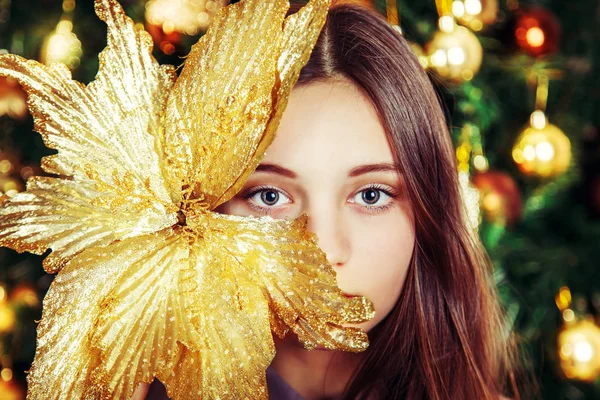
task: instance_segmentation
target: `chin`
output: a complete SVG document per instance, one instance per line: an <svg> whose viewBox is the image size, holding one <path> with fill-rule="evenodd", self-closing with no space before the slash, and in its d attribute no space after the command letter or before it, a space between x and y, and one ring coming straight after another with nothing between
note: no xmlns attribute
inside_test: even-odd
<svg viewBox="0 0 600 400"><path fill-rule="evenodd" d="M298 337L295 333L290 330L284 337L285 338L280 338L273 334L273 339L276 346L279 345L290 346L295 347L301 349L308 350L300 341ZM342 326L347 327L358 328L368 333L372 329L378 325L380 321L378 320L372 320L357 324L345 324ZM318 345L313 349L308 351L320 351L324 352L339 351L338 349L330 349L320 345Z"/></svg>

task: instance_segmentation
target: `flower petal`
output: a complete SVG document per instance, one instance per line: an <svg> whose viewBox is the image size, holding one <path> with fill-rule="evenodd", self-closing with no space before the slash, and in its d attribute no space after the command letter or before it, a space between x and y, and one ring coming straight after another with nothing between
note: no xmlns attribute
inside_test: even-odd
<svg viewBox="0 0 600 400"><path fill-rule="evenodd" d="M308 349L318 345L333 349L352 351L362 351L368 347L367 333L357 328L342 326L347 324L364 322L372 318L374 314L372 303L364 297L347 298L337 286L334 271L327 261L325 254L319 249L315 235L307 230L307 215L292 221L276 220L269 217L257 218L233 216L207 212L188 219L188 225L203 238L207 246L207 254L229 253L234 261L233 265L228 264L221 267L230 274L230 279L248 279L263 290L269 304L271 327L276 334L282 336L290 329L297 334ZM208 311L203 304L199 303L191 308L193 315L200 315ZM214 280L216 286L222 281Z"/></svg>
<svg viewBox="0 0 600 400"><path fill-rule="evenodd" d="M168 101L165 125L167 159L172 166L169 179L175 186L189 188L189 192L183 200L201 198L207 201L209 208L213 209L233 196L262 159L264 151L272 141L290 92L316 41L326 18L329 0L311 0L297 16L284 17L290 5L287 0L246 0L221 9L214 19L205 36L192 48Z"/></svg>

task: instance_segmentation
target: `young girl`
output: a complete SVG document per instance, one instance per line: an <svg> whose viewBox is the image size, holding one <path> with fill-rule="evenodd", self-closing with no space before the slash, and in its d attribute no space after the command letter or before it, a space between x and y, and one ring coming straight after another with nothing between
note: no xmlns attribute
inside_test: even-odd
<svg viewBox="0 0 600 400"><path fill-rule="evenodd" d="M363 353L348 353L319 349L308 351L291 334L276 342L277 353L266 374L271 399L499 399L504 395L520 398L514 378L518 360L513 337L505 333L502 311L491 276L492 268L476 234L469 229L460 197L454 151L440 102L428 77L405 40L380 15L355 5L333 5L317 44L292 93L277 134L261 164L236 196L216 211L240 215L269 215L275 218L295 218L307 212L310 227L337 273L338 286L349 296L364 295L374 302L376 318L360 326L369 333L370 347ZM167 398L157 380L149 387L142 386L133 398Z"/></svg>

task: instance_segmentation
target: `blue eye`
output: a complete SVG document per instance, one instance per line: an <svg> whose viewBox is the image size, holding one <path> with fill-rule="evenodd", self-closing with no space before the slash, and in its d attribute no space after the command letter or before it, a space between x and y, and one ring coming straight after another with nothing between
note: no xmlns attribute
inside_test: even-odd
<svg viewBox="0 0 600 400"><path fill-rule="evenodd" d="M382 191L369 188L369 189L361 191L361 198L365 203L369 205L373 205L377 203L381 197Z"/></svg>
<svg viewBox="0 0 600 400"><path fill-rule="evenodd" d="M279 192L278 192L271 190L264 190L260 192L260 198L263 203L267 205L272 206L276 204L278 202L279 198Z"/></svg>
<svg viewBox="0 0 600 400"><path fill-rule="evenodd" d="M382 211L392 206L392 200L398 196L391 189L378 185L372 185L358 192L353 198L352 202L358 204L371 211Z"/></svg>
<svg viewBox="0 0 600 400"><path fill-rule="evenodd" d="M255 208L262 210L290 203L290 199L278 189L271 187L257 187L249 193L243 196L248 200L250 205Z"/></svg>
<svg viewBox="0 0 600 400"><path fill-rule="evenodd" d="M263 214L269 214L277 210L281 206L292 203L292 201L282 190L269 186L259 186L242 195L243 198L251 208ZM393 199L399 196L393 191L395 190L379 185L375 184L358 191L352 198L351 203L355 203L370 212L373 213L386 210L393 206Z"/></svg>

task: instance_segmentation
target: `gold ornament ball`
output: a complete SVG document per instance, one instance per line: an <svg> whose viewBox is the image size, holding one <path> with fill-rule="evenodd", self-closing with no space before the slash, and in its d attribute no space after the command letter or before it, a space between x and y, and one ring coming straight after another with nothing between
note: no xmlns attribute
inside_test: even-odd
<svg viewBox="0 0 600 400"><path fill-rule="evenodd" d="M428 58L423 49L418 43L411 41L407 41L410 47L424 69L428 68L429 61Z"/></svg>
<svg viewBox="0 0 600 400"><path fill-rule="evenodd" d="M26 398L26 393L24 389L20 386L13 380L6 381L0 378L0 400L22 400Z"/></svg>
<svg viewBox="0 0 600 400"><path fill-rule="evenodd" d="M0 198L5 196L9 198L24 190L25 186L22 181L18 178L11 176L0 176Z"/></svg>
<svg viewBox="0 0 600 400"><path fill-rule="evenodd" d="M40 306L40 300L38 296L37 292L34 286L30 283L20 283L12 290L11 297L11 302L14 304L23 304L27 306L32 308L36 308Z"/></svg>
<svg viewBox="0 0 600 400"><path fill-rule="evenodd" d="M469 30L462 26L455 25L448 30L440 30L435 33L431 41L427 44L425 49L429 62L429 67L445 79L455 83L459 83L471 80L480 68L483 56L483 49L477 37Z"/></svg>
<svg viewBox="0 0 600 400"><path fill-rule="evenodd" d="M69 20L63 19L58 24L54 32L45 39L42 47L41 58L42 62L46 64L61 63L67 65L70 69L74 69L79 66L82 53L82 47L81 43L77 37L73 32L73 23Z"/></svg>
<svg viewBox="0 0 600 400"><path fill-rule="evenodd" d="M587 320L581 320L565 326L558 335L558 349L561 368L567 378L591 382L597 378L600 374L600 329L593 321Z"/></svg>
<svg viewBox="0 0 600 400"><path fill-rule="evenodd" d="M547 178L558 176L567 170L571 161L571 146L570 141L566 135L556 126L547 122L546 118L539 110L532 114L531 122L521 131L516 140L512 152L512 156L519 169L526 175Z"/></svg>
<svg viewBox="0 0 600 400"><path fill-rule="evenodd" d="M0 285L0 334L8 333L8 332L12 331L16 321L16 317L14 311L10 305L8 300L7 291L4 285Z"/></svg>
<svg viewBox="0 0 600 400"><path fill-rule="evenodd" d="M490 25L496 21L499 7L498 0L454 0L452 3L452 13L456 18L459 23L474 31L481 31L486 25Z"/></svg>
<svg viewBox="0 0 600 400"><path fill-rule="evenodd" d="M228 4L229 0L151 0L146 3L146 9L145 16L148 24L157 26L161 26L164 33L168 35L174 32L178 32L188 35L195 35L207 29L217 11L224 6Z"/></svg>
<svg viewBox="0 0 600 400"><path fill-rule="evenodd" d="M6 289L4 285L2 284L0 284L0 306L6 302L8 297L8 294Z"/></svg>
<svg viewBox="0 0 600 400"><path fill-rule="evenodd" d="M12 331L16 322L16 317L14 311L8 302L4 301L0 303L0 334L8 333Z"/></svg>
<svg viewBox="0 0 600 400"><path fill-rule="evenodd" d="M0 151L0 177L9 176L16 173L20 168L20 161L21 157L18 153L10 151Z"/></svg>

